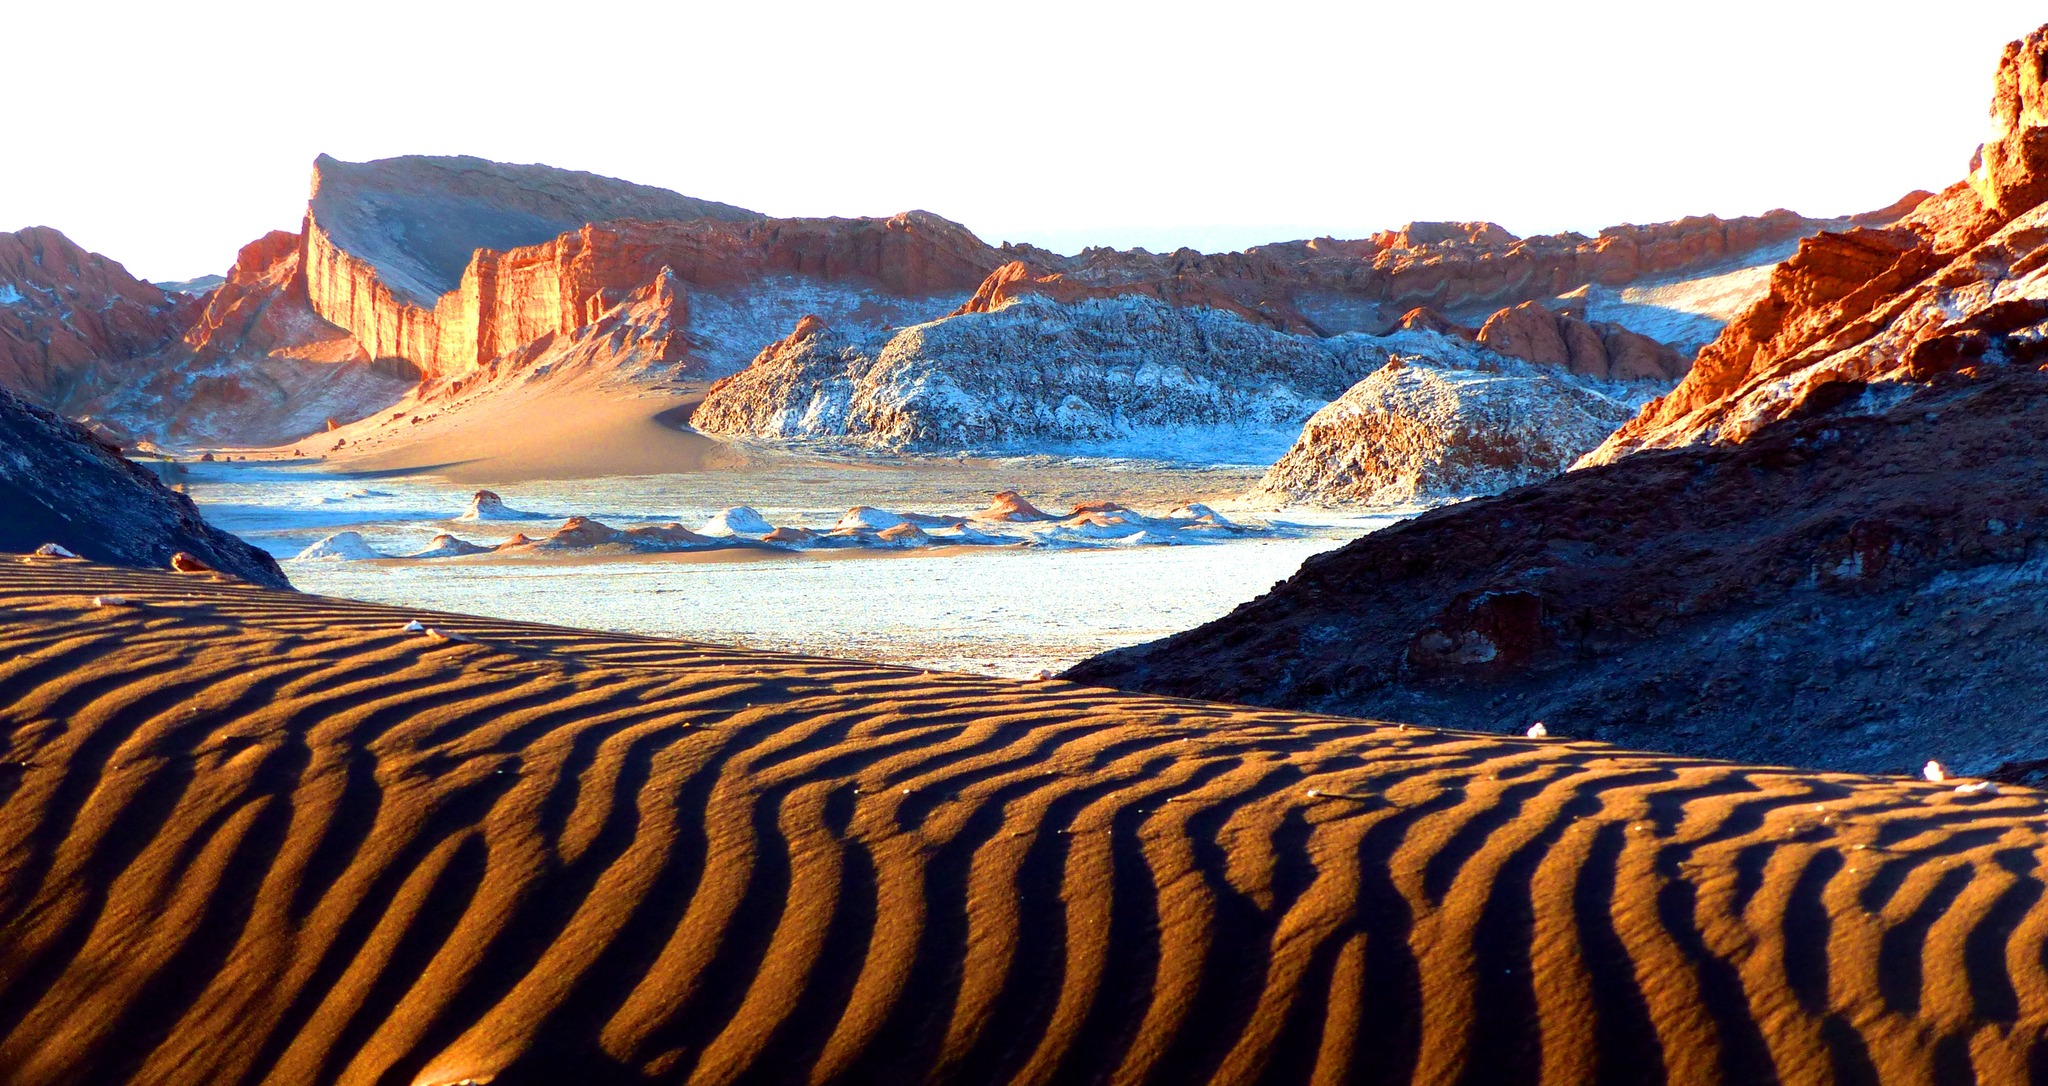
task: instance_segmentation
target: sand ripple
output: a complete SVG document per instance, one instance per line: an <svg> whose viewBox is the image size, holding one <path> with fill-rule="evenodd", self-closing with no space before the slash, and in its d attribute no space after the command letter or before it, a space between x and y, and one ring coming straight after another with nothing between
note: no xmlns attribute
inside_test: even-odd
<svg viewBox="0 0 2048 1086"><path fill-rule="evenodd" d="M1021 684L385 608L260 590L216 578L12 559L0 563L0 1079L12 1084L139 1082L333 1083L880 1082L1633 1082L2024 1081L2048 1067L2042 795L2022 789L1963 797L1946 785L1635 754L1592 743L1483 736L1111 693L1061 683ZM412 618L458 639L401 629Z"/></svg>

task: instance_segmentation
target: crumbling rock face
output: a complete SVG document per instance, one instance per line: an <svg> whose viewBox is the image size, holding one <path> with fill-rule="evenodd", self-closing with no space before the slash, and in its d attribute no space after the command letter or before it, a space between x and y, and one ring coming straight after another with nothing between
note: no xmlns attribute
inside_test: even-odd
<svg viewBox="0 0 2048 1086"><path fill-rule="evenodd" d="M169 568L174 555L183 552L213 569L273 588L291 587L270 555L206 523L189 499L164 486L155 475L122 457L117 450L96 440L85 430L0 388L0 511L0 552L29 553L52 542L88 560L153 569Z"/></svg>
<svg viewBox="0 0 2048 1086"><path fill-rule="evenodd" d="M1310 418L1296 443L1247 497L1255 501L1286 504L1401 506L1494 493L1555 476L1595 446L1633 413L1631 402L1579 382L1550 367L1512 363L1433 336L1412 333L1401 340L1424 349L1416 352L1397 351L1384 366Z"/></svg>
<svg viewBox="0 0 2048 1086"><path fill-rule="evenodd" d="M1439 509L1307 561L1298 574L1223 619L1164 640L1084 661L1067 678L1125 689L1457 726L1522 729L1542 719L1554 733L1740 760L1901 772L1934 755L1976 771L2048 753L2048 721L2036 693L2048 669L2048 375L2015 367L1955 386L1923 389L1881 415L1788 420L1762 427L1745 442L1641 453L1509 493Z"/></svg>
<svg viewBox="0 0 2048 1086"><path fill-rule="evenodd" d="M68 411L97 393L135 375L137 359L175 340L198 307L191 297L170 294L152 284L135 279L117 262L82 249L55 229L34 226L14 233L0 233L0 387L14 390L35 403Z"/></svg>
<svg viewBox="0 0 2048 1086"><path fill-rule="evenodd" d="M1699 355L1691 372L1672 394L1653 403L1586 460L1603 464L1636 450L1745 439L1772 421L1818 413L1875 410L1928 381L1977 376L1998 365L2030 363L2048 332L2048 271L2048 110L2043 101L2042 72L2048 64L2048 26L2009 46L2000 65L1992 108L1993 136L1980 153L1970 178L1927 200L1891 228L1858 228L1811 237L1772 274L1767 294L1729 324Z"/></svg>

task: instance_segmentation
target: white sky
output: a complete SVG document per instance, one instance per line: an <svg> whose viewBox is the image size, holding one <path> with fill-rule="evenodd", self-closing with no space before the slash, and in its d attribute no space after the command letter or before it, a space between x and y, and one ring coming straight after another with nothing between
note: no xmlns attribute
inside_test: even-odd
<svg viewBox="0 0 2048 1086"><path fill-rule="evenodd" d="M296 228L314 155L364 159L410 153L460 153L586 169L783 215L880 214L921 207L963 222L991 241L1028 240L1070 251L1085 243L1216 249L1319 234L1356 236L1413 219L1492 219L1522 234L1786 206L1815 215L1864 210L1959 178L1984 130L1993 69L2003 45L2048 18L2039 0L1699 0L1623 0L1190 3L1032 2L644 3L194 2L134 4L1 0L0 230L45 223L155 279L223 271L239 245L272 228Z"/></svg>

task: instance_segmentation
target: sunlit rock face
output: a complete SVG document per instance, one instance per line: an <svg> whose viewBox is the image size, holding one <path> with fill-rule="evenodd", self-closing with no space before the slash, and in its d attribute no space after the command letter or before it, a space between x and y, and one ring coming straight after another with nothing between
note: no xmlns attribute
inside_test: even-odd
<svg viewBox="0 0 2048 1086"><path fill-rule="evenodd" d="M1690 374L1671 394L1652 404L1586 460L1606 463L1635 450L1744 439L1772 421L1820 413L1881 411L1912 390L1937 381L1978 376L2001 366L2037 366L2048 353L2048 115L2041 76L2048 63L2048 27L2008 46L1994 85L1992 137L1980 151L1969 178L1930 198L1894 227L1823 233L1802 242L1796 255L1773 271L1767 294L1727 326L1699 355Z"/></svg>

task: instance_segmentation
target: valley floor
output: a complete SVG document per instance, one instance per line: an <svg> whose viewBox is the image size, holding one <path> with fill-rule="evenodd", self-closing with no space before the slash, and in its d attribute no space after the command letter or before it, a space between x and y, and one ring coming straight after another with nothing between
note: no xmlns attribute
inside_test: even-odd
<svg viewBox="0 0 2048 1086"><path fill-rule="evenodd" d="M1220 504L1234 517L1263 524L1260 513L1229 507L1263 470L1259 465L1210 467L1155 461L1061 458L832 457L757 449L703 458L691 471L598 478L499 480L495 475L433 468L371 471L315 462L220 461L169 465L212 522L284 558L287 574L303 590L363 600L977 673L1019 676L1062 669L1101 651L1155 639L1218 617L1296 571L1303 559L1398 519L1398 514L1351 515L1289 510L1278 517L1282 530L1201 545L1122 547L926 547L911 551L733 551L604 557L487 555L420 561L288 561L315 540L338 531L358 531L369 546L389 555L419 550L439 531L491 545L520 531L538 538L579 514L618 528L675 520L693 528L726 507L750 505L776 524L830 524L853 505L950 516L979 511L997 490L1017 489L1042 508L1058 510L1089 500L1113 500L1158 513L1192 500ZM478 479L499 488L507 506L533 515L479 522L459 520Z"/></svg>

